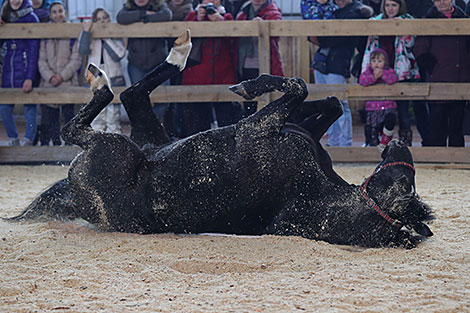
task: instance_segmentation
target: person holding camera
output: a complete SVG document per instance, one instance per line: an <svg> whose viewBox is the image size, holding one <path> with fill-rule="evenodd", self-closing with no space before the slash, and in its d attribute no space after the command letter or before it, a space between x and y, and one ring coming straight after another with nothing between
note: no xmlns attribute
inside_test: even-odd
<svg viewBox="0 0 470 313"><path fill-rule="evenodd" d="M216 38L201 38L199 43L193 42L193 49L192 54L200 54L197 64L185 69L182 81L182 85L233 84L237 82L236 80L234 47L232 39L228 37L218 37ZM220 102L216 103L192 103L187 105L187 113L185 119L186 136L215 127L229 125L238 121L241 115L240 105L238 103L226 102ZM220 22L233 20L233 16L225 11L219 0L202 0L194 11L190 12L185 19L186 21L201 22L199 21Z"/></svg>
<svg viewBox="0 0 470 313"><path fill-rule="evenodd" d="M258 42L258 37L240 37L238 43L237 49L238 55L237 61L238 82L255 78L259 75L259 65ZM272 20L282 20L282 15L281 11L277 6L273 0L251 0L245 2L237 15L236 20L251 20L255 21ZM279 47L279 37L270 37L271 67L271 74L278 76L284 76L282 62ZM257 109L257 102L253 101L246 101L244 104L244 117L253 114Z"/></svg>

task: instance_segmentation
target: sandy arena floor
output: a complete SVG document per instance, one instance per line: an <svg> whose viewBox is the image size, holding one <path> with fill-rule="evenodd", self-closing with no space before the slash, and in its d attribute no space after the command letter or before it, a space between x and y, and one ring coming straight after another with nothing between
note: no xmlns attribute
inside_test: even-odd
<svg viewBox="0 0 470 313"><path fill-rule="evenodd" d="M0 221L0 312L296 312L470 312L470 170L441 169L430 165L417 165L417 189L423 200L435 209L436 220L430 224L435 236L415 249L366 249L328 244L295 237L278 237L274 236L252 237L153 235L140 235L97 232L74 223L28 223L14 224ZM0 166L0 216L11 216L20 212L45 187L66 175L67 167L53 166ZM334 167L347 181L359 183L374 170L372 165L338 165Z"/></svg>

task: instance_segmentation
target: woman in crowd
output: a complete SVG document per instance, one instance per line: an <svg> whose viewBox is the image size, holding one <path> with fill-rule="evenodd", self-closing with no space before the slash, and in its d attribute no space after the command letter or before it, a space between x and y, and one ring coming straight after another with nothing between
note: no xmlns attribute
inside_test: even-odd
<svg viewBox="0 0 470 313"><path fill-rule="evenodd" d="M183 73L182 85L188 85L233 84L237 82L236 77L234 59L234 47L232 43L232 39L228 37L220 38L221 37L213 38L195 39L200 41L200 64L187 68ZM186 136L218 126L225 126L238 121L240 117L240 113L239 106L229 102L207 103L198 103L188 104L192 114L186 114ZM186 18L186 21L208 21L216 23L220 22L233 20L233 16L229 13L225 13L225 8L220 4L220 0L202 0L195 11L190 12Z"/></svg>
<svg viewBox="0 0 470 313"><path fill-rule="evenodd" d="M184 138L186 133L185 124L185 113L190 114L187 103L171 103L164 120L164 125L166 130L170 137L177 138ZM172 21L184 21L189 13L193 10L192 0L167 0L168 7L172 12ZM170 79L170 85L181 85L183 73L180 73ZM168 46L172 47L176 38L168 38ZM188 63L186 69L189 65Z"/></svg>
<svg viewBox="0 0 470 313"><path fill-rule="evenodd" d="M39 51L39 40L35 39L9 39L5 40L0 40L0 48L5 44L6 50L3 66L1 88L22 88L23 92L27 93L31 91L33 86L37 86L37 66ZM3 3L0 18L0 28L3 23L39 23L38 17L34 14L32 4L30 0L8 0ZM18 137L18 133L13 113L14 109L14 104L0 105L0 111L7 134L9 145L19 145L20 141ZM26 121L26 130L24 138L21 142L21 145L31 145L35 137L37 126L37 104L24 104L24 114Z"/></svg>
<svg viewBox="0 0 470 313"><path fill-rule="evenodd" d="M40 48L40 52L38 65L41 76L40 86L53 88L67 86L78 86L78 73L81 63L81 59L78 50L78 41L74 38L72 39L45 39L41 41ZM49 145L51 140L53 145L61 145L60 132L60 110L64 118L64 124L74 117L74 104L41 104L41 130L40 137L41 145ZM50 22L58 24L66 23L67 14L64 4L60 1L53 1L50 6L49 10L50 14Z"/></svg>
<svg viewBox="0 0 470 313"><path fill-rule="evenodd" d="M259 73L258 44L258 37L243 37L239 39L238 48L238 54L237 73L239 82L257 77ZM237 16L236 20L282 20L282 14L280 10L276 5L273 0L250 0L243 4ZM279 76L284 76L281 57L279 50L279 37L270 37L271 65L271 74ZM257 111L256 102L244 102L244 115L247 116Z"/></svg>
<svg viewBox="0 0 470 313"><path fill-rule="evenodd" d="M154 69L154 67L164 61L168 53L167 41L163 38L129 38L127 47L128 51L128 71L131 82L133 84L140 80ZM117 23L127 25L139 22L148 23L172 21L172 13L167 4L164 0L126 0L124 5L117 15ZM160 103L154 105L154 111L158 117L162 120L169 105L165 103Z"/></svg>
<svg viewBox="0 0 470 313"><path fill-rule="evenodd" d="M318 37L319 49L315 54L312 66L314 70L315 84L347 84L347 80L351 75L351 61L357 49L361 56L365 45L366 38L362 37L348 36L330 36L326 37ZM352 146L352 118L350 108L347 100L342 100L342 105L343 113L340 118L331 125L328 130L328 145L333 146ZM335 0L338 9L333 12L333 19L362 19L372 17L373 9L356 0Z"/></svg>
<svg viewBox="0 0 470 313"><path fill-rule="evenodd" d="M368 37L362 65L362 72L366 71L370 64L370 56L371 52L379 48L384 49L389 57L390 66L395 70L399 82L410 82L420 80L420 75L417 63L413 54L412 49L415 43L416 36L409 35L401 36L378 36L374 35ZM372 18L373 20L394 19L412 19L413 17L407 13L406 5L404 0L383 0L381 7L382 13L377 16ZM399 138L409 146L412 144L411 118L408 111L409 101L397 101L398 108L399 134ZM420 102L415 105L427 105L424 103ZM421 137L426 137L424 130ZM427 137L422 139L426 142Z"/></svg>
<svg viewBox="0 0 470 313"><path fill-rule="evenodd" d="M120 61L124 57L126 50L122 39L109 38L103 39L92 39L90 31L94 23L110 23L111 19L109 14L104 8L96 8L92 14L92 20L83 23L83 30L80 36L78 52L83 56L88 56L88 64L93 63L106 72L111 81L112 86L125 86L125 81ZM95 119L91 124L93 129L111 133L122 133L120 122L120 104L116 103L107 106Z"/></svg>
<svg viewBox="0 0 470 313"><path fill-rule="evenodd" d="M444 82L448 83L461 82L470 82L470 36L423 36L418 38L414 51L420 65L423 69L426 75L426 81L431 82ZM429 101L431 128L430 132L431 136L430 143L431 146L464 146L463 126L464 106L466 101L456 100L448 100L444 101ZM428 18L447 18L451 19L468 17L462 9L454 4L454 0L434 0L434 6L425 17Z"/></svg>

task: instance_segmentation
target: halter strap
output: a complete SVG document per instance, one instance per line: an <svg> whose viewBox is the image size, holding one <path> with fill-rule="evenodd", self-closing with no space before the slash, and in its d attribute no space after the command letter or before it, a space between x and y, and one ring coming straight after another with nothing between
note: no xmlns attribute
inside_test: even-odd
<svg viewBox="0 0 470 313"><path fill-rule="evenodd" d="M404 225L401 221L392 218L382 210L379 207L373 199L369 197L366 190L367 186L370 181L372 177L382 170L388 167L397 165L401 165L406 166L410 168L415 172L414 166L406 162L398 161L396 162L388 163L376 169L363 183L360 188L361 193L364 198L369 206L373 209L382 217L393 226L400 228Z"/></svg>

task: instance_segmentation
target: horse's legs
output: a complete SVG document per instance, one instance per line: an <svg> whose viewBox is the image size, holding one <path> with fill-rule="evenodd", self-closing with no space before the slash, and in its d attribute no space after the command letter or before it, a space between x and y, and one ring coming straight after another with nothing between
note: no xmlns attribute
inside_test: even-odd
<svg viewBox="0 0 470 313"><path fill-rule="evenodd" d="M278 134L292 112L301 104L308 94L305 82L300 78L288 78L264 74L254 79L245 81L237 85L230 87L231 90L249 100L268 92L275 91L285 92L282 97L270 103L266 106L256 113L239 122L239 126L252 125L262 126L260 131L265 132L266 128Z"/></svg>
<svg viewBox="0 0 470 313"><path fill-rule="evenodd" d="M131 124L131 138L137 145L141 147L146 144L153 144L159 146L170 142L170 139L161 123L152 111L149 95L158 86L184 69L191 47L190 36L188 31L177 39L166 60L160 64L150 73L141 80L121 93L120 98L128 114Z"/></svg>
<svg viewBox="0 0 470 313"><path fill-rule="evenodd" d="M342 114L342 109L341 102L335 97L329 97L325 99L313 101L304 101L293 114L292 118L295 123L310 132L311 136L314 141L319 141L329 128Z"/></svg>
<svg viewBox="0 0 470 313"><path fill-rule="evenodd" d="M87 150L89 144L93 144L91 138L95 132L90 125L96 116L114 99L114 95L109 86L109 82L104 72L100 71L95 65L90 64L87 71L87 80L90 84L93 94L93 98L86 104L82 107L75 117L71 120L62 128L61 133L64 141L77 145Z"/></svg>

